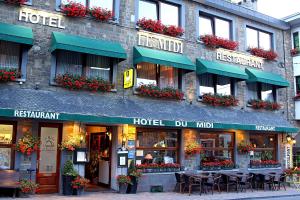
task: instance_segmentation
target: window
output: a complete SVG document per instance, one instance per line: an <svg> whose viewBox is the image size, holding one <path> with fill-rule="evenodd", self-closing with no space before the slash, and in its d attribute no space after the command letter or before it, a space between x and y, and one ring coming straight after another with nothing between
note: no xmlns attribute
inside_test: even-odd
<svg viewBox="0 0 300 200"><path fill-rule="evenodd" d="M72 2L80 3L81 4L88 7L88 8L99 7L109 10L113 11L114 5L114 0L72 0ZM65 5L71 2L70 0L61 0L61 4Z"/></svg>
<svg viewBox="0 0 300 200"><path fill-rule="evenodd" d="M293 44L294 46L293 47L297 49L299 49L299 44L300 46L299 41L299 32L295 32L294 34L293 32Z"/></svg>
<svg viewBox="0 0 300 200"><path fill-rule="evenodd" d="M151 84L159 86L161 88L171 87L175 88L180 89L179 80L179 70L175 68L167 66L158 65L150 63L141 63L137 65L137 86L139 86L142 84Z"/></svg>
<svg viewBox="0 0 300 200"><path fill-rule="evenodd" d="M296 76L295 78L296 80L296 94L300 94L300 76Z"/></svg>
<svg viewBox="0 0 300 200"><path fill-rule="evenodd" d="M21 69L21 46L20 44L5 41L1 41L0 39L0 64L1 68L15 69L16 70L20 71Z"/></svg>
<svg viewBox="0 0 300 200"><path fill-rule="evenodd" d="M234 87L235 83L234 79L230 78L231 77L220 76L212 74L203 74L199 76L199 84L200 96L207 93L225 95L234 95Z"/></svg>
<svg viewBox="0 0 300 200"><path fill-rule="evenodd" d="M138 12L139 19L146 18L146 19L159 20L165 25L171 25L180 26L179 19L180 21L179 13L180 15L180 7L177 5L169 3L162 2L154 0L153 1L139 0L139 14Z"/></svg>
<svg viewBox="0 0 300 200"><path fill-rule="evenodd" d="M234 159L234 133L200 133L200 145L202 146L203 150L203 154L204 154L201 159L201 163L206 162L229 160L233 161Z"/></svg>
<svg viewBox="0 0 300 200"><path fill-rule="evenodd" d="M260 83L248 83L248 100L253 99L259 99L265 101L277 102L276 101L276 87L272 85Z"/></svg>
<svg viewBox="0 0 300 200"><path fill-rule="evenodd" d="M159 164L164 163L179 163L178 156L178 152L179 146L178 139L179 135L177 130L168 130L146 129L138 129L137 132L136 151L139 152L136 159L143 163L150 162L145 159L145 156L150 154L153 159L150 160L151 163L155 163Z"/></svg>
<svg viewBox="0 0 300 200"><path fill-rule="evenodd" d="M56 55L57 55L56 75L60 75L68 73L73 75L84 76L88 78L100 78L107 81L111 81L112 69L112 62L110 58L106 57L99 56L87 54L83 54L75 52L65 51L62 50L58 51Z"/></svg>
<svg viewBox="0 0 300 200"><path fill-rule="evenodd" d="M256 48L260 48L265 50L269 50L272 49L272 34L259 30L252 28L248 27L246 28L247 40L247 47Z"/></svg>
<svg viewBox="0 0 300 200"><path fill-rule="evenodd" d="M199 18L199 36L206 35L214 35L223 38L227 39L231 39L231 22L228 20L223 19L212 16L206 15L200 15Z"/></svg>
<svg viewBox="0 0 300 200"><path fill-rule="evenodd" d="M275 134L261 133L258 133L254 134L250 134L250 143L253 145L254 149L254 155L253 160L257 160L261 161L266 160L278 160L276 159L277 149L277 135Z"/></svg>
<svg viewBox="0 0 300 200"><path fill-rule="evenodd" d="M12 169L13 167L13 159L12 161L13 155L13 148L15 137L14 139L15 128L14 124L8 124L1 123L0 126L0 170L3 169Z"/></svg>

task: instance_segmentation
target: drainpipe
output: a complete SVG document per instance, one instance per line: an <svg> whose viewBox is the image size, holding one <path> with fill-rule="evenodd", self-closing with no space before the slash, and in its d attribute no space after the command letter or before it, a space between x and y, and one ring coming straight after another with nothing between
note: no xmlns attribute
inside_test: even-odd
<svg viewBox="0 0 300 200"><path fill-rule="evenodd" d="M287 78L287 74L286 63L286 58L285 43L285 37L284 32L282 29L283 44L283 67L285 71L285 78ZM287 103L287 107L286 111L287 109L287 115L286 113L288 122L289 120L289 106L288 91L288 86L286 89L286 97Z"/></svg>

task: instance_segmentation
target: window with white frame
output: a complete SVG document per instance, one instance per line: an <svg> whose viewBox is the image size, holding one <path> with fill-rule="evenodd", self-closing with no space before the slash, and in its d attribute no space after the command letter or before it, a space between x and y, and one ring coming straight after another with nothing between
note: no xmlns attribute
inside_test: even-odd
<svg viewBox="0 0 300 200"><path fill-rule="evenodd" d="M272 85L268 84L260 83L247 83L248 93L248 100L255 99L257 99L265 101L276 102L276 87Z"/></svg>
<svg viewBox="0 0 300 200"><path fill-rule="evenodd" d="M203 75L199 75L199 91L200 96L201 96L208 93L212 94L227 95L234 95L235 91L234 90L235 84L235 80L229 77L222 76L211 74L201 74Z"/></svg>
<svg viewBox="0 0 300 200"><path fill-rule="evenodd" d="M172 3L164 2L166 1L148 0L139 0L138 17L140 19L146 18L145 19L159 20L165 25L169 25L180 26L180 6Z"/></svg>
<svg viewBox="0 0 300 200"><path fill-rule="evenodd" d="M137 86L150 84L158 86L161 88L172 87L178 89L180 89L179 78L179 71L177 68L149 63L141 63L137 65Z"/></svg>
<svg viewBox="0 0 300 200"><path fill-rule="evenodd" d="M208 35L214 35L223 38L227 39L231 39L231 22L232 21L221 18L220 18L210 15L204 15L200 14L199 17L199 36Z"/></svg>
<svg viewBox="0 0 300 200"><path fill-rule="evenodd" d="M21 62L22 50L22 46L19 44L11 42L3 41L0 40L0 67L6 69L20 71L21 69Z"/></svg>
<svg viewBox="0 0 300 200"><path fill-rule="evenodd" d="M114 4L114 0L71 0L73 1L67 0L61 0L61 4L66 5L71 2L79 3L89 8L99 7L109 10L113 11Z"/></svg>
<svg viewBox="0 0 300 200"><path fill-rule="evenodd" d="M99 78L103 80L110 81L111 81L113 64L110 58L101 56L87 54L83 54L75 52L60 50L56 52L56 75L70 74L72 75L79 76L83 76L89 78Z"/></svg>
<svg viewBox="0 0 300 200"><path fill-rule="evenodd" d="M299 32L294 32L293 35L293 48L298 49L300 48L300 47L299 44L300 46L299 41Z"/></svg>
<svg viewBox="0 0 300 200"><path fill-rule="evenodd" d="M246 28L247 42L247 47L250 48L260 48L266 50L271 50L272 48L272 34L261 30L250 27L248 27Z"/></svg>

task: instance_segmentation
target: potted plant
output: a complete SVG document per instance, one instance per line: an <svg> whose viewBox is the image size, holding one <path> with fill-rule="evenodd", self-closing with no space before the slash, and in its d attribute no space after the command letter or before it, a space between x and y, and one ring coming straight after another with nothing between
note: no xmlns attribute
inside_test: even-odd
<svg viewBox="0 0 300 200"><path fill-rule="evenodd" d="M80 3L78 3L71 1L68 4L64 5L62 3L61 7L61 11L67 16L72 17L84 17L86 16L87 8L83 5Z"/></svg>
<svg viewBox="0 0 300 200"><path fill-rule="evenodd" d="M131 161L130 165L128 169L128 174L131 180L131 183L133 184L129 184L127 188L127 193L136 194L138 184L138 180L142 175L141 171L137 169L135 165L134 166L134 161Z"/></svg>
<svg viewBox="0 0 300 200"><path fill-rule="evenodd" d="M71 160L67 160L65 164L63 170L62 177L63 195L71 195L73 194L72 183L72 182L77 175L78 177L78 174L76 170L74 168L73 164Z"/></svg>
<svg viewBox="0 0 300 200"><path fill-rule="evenodd" d="M89 182L89 180L84 178L80 176L77 176L71 183L73 190L73 195L82 195L84 191L84 189Z"/></svg>
<svg viewBox="0 0 300 200"><path fill-rule="evenodd" d="M126 175L120 175L118 176L117 177L117 181L119 185L119 193L124 194L126 194L127 188L129 184L132 184L131 181L130 177Z"/></svg>
<svg viewBox="0 0 300 200"><path fill-rule="evenodd" d="M73 151L77 148L79 148L80 147L82 142L80 136L81 135L73 135L69 137L68 138L63 140L61 145L60 146L62 150Z"/></svg>
<svg viewBox="0 0 300 200"><path fill-rule="evenodd" d="M28 180L22 179L24 180L20 180L20 187L21 191L24 196L28 196L30 194L35 194L36 191L38 187L38 186L39 185L34 182L30 180Z"/></svg>
<svg viewBox="0 0 300 200"><path fill-rule="evenodd" d="M24 155L30 155L35 151L37 151L40 143L38 138L28 133L25 133L18 141L16 145L16 151L18 151L24 154Z"/></svg>
<svg viewBox="0 0 300 200"><path fill-rule="evenodd" d="M196 141L192 141L188 142L185 148L185 154L188 155L194 155L200 153L202 153L201 145L198 145L200 144Z"/></svg>

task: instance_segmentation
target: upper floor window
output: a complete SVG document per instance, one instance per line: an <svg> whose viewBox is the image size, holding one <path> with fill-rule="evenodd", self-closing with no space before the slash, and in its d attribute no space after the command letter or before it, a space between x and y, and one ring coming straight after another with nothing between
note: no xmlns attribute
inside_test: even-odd
<svg viewBox="0 0 300 200"><path fill-rule="evenodd" d="M214 16L206 15L200 15L199 18L199 36L206 35L213 35L226 39L231 39L231 22L228 20L222 19Z"/></svg>
<svg viewBox="0 0 300 200"><path fill-rule="evenodd" d="M293 46L295 49L299 49L299 44L300 46L299 41L299 32L295 32L294 34L293 32Z"/></svg>
<svg viewBox="0 0 300 200"><path fill-rule="evenodd" d="M296 94L300 94L300 76L296 76L295 78L296 80Z"/></svg>
<svg viewBox="0 0 300 200"><path fill-rule="evenodd" d="M260 48L266 50L271 50L272 48L272 34L267 32L263 31L253 28L248 27L246 28L247 40L247 47L254 48Z"/></svg>
<svg viewBox="0 0 300 200"><path fill-rule="evenodd" d="M248 100L253 99L257 99L265 101L276 102L276 87L272 85L268 84L258 83L248 83Z"/></svg>
<svg viewBox="0 0 300 200"><path fill-rule="evenodd" d="M220 76L212 74L203 74L199 76L199 84L200 96L201 96L208 93L212 94L229 95L233 95L234 93L234 87L235 83L234 79L230 78L231 77Z"/></svg>
<svg viewBox="0 0 300 200"><path fill-rule="evenodd" d="M21 70L21 49L21 45L16 43L4 41L0 41L0 64L1 68L12 69L19 71Z"/></svg>
<svg viewBox="0 0 300 200"><path fill-rule="evenodd" d="M139 0L139 14L138 12L139 19L146 18L146 19L159 20L165 25L169 25L180 26L180 8L178 5L154 0Z"/></svg>
<svg viewBox="0 0 300 200"><path fill-rule="evenodd" d="M109 10L113 11L113 8L114 0L71 0L73 1L67 0L61 0L61 4L64 4L65 5L71 2L79 3L89 8L98 7L99 7Z"/></svg>
<svg viewBox="0 0 300 200"><path fill-rule="evenodd" d="M13 165L13 159L15 138L15 132L16 128L14 124L13 123L9 123L5 124L1 123L0 126L0 153L1 157L0 164L0 168L1 170L6 169L12 169Z"/></svg>
<svg viewBox="0 0 300 200"><path fill-rule="evenodd" d="M95 55L76 53L78 52L73 52L61 50L59 50L56 55L57 55L56 62L56 75L70 74L72 75L83 76L89 78L99 78L103 80L110 81L111 81L112 73L112 68L113 64L110 58Z"/></svg>
<svg viewBox="0 0 300 200"><path fill-rule="evenodd" d="M142 84L152 84L160 87L161 88L172 87L177 89L181 89L179 87L179 70L176 68L149 63L141 63L137 65L137 86L141 85Z"/></svg>

